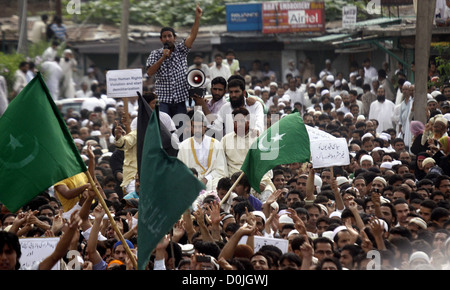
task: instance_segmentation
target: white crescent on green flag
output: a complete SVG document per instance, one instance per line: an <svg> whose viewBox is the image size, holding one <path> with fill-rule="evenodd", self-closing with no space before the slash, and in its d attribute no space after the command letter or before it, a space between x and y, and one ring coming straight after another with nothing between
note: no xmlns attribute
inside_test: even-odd
<svg viewBox="0 0 450 290"><path fill-rule="evenodd" d="M310 142L308 132L302 119L299 113L293 113L284 117L267 129L252 145L248 152L241 169L246 175L252 188L259 192L260 182L263 176L275 166L283 164L288 164L296 162L309 162L311 154L310 151Z"/></svg>

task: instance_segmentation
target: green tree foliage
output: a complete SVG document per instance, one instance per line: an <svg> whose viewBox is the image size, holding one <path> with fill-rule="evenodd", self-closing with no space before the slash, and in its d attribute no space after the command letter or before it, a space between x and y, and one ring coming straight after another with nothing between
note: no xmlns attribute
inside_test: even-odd
<svg viewBox="0 0 450 290"><path fill-rule="evenodd" d="M129 23L133 25L153 25L160 26L189 27L194 21L196 3L198 3L203 10L202 25L226 24L226 4L253 2L269 2L270 0L253 1L243 0L200 0L196 1L186 0L130 0L130 10ZM63 9L66 14L65 18L72 18L79 22L113 24L119 25L121 20L122 6L122 0L96 0L94 1L81 2L81 14L74 16L69 14ZM358 20L365 20L372 17L365 10L368 1L342 0L325 0L325 9L326 21L331 21L340 20L342 16L342 7L346 5L354 5L358 7ZM63 0L63 7L66 6L69 0Z"/></svg>

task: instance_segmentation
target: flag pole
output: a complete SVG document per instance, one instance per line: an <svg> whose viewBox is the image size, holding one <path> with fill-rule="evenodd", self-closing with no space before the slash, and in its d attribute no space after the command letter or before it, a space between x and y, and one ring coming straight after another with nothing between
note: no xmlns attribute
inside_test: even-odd
<svg viewBox="0 0 450 290"><path fill-rule="evenodd" d="M234 183L223 198L222 199L220 202L220 206L221 205L229 198L229 196L236 186L239 181L240 181L244 174L244 172L241 172L241 173Z"/></svg>
<svg viewBox="0 0 450 290"><path fill-rule="evenodd" d="M94 190L100 203L104 209L109 218L110 222L119 238L130 259L132 262L135 269L138 269L137 264L137 262L124 238L118 227L107 206L102 196L98 190L96 185L89 171L84 172L88 178L89 182Z"/></svg>

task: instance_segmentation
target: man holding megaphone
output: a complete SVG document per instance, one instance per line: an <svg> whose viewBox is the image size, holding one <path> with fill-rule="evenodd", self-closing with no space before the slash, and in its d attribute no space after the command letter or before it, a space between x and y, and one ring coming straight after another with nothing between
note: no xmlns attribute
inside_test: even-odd
<svg viewBox="0 0 450 290"><path fill-rule="evenodd" d="M160 102L160 110L168 114L172 117L177 114L186 114L187 112L185 100L189 97L188 91L187 74L187 56L197 36L200 24L202 14L202 10L197 3L194 23L190 33L186 39L180 43L176 43L177 36L173 28L169 27L163 27L160 32L160 40L164 47L152 51L148 57L146 66L148 77L155 76L155 92Z"/></svg>

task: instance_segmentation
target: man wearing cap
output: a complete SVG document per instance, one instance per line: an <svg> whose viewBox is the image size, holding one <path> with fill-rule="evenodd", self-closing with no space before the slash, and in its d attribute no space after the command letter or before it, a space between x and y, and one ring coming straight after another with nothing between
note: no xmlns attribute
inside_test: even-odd
<svg viewBox="0 0 450 290"><path fill-rule="evenodd" d="M377 120L379 124L375 131L379 133L393 127L392 117L394 113L395 105L392 101L386 99L385 93L385 89L383 87L379 87L377 93L377 100L371 103L368 118Z"/></svg>
<svg viewBox="0 0 450 290"><path fill-rule="evenodd" d="M59 64L61 68L63 73L61 89L60 93L62 99L67 98L71 98L75 97L75 89L73 77L73 72L76 72L77 62L73 56L72 50L68 49L64 49L64 57L60 59Z"/></svg>
<svg viewBox="0 0 450 290"><path fill-rule="evenodd" d="M155 92L160 99L160 110L167 113L172 117L177 114L185 114L187 110L185 102L189 96L188 92L187 71L187 56L197 36L203 11L197 4L195 12L195 20L188 37L181 43L176 43L177 37L173 28L169 27L162 28L160 32L160 42L169 48L162 48L152 51L149 56L146 63L147 73L149 77L154 75L156 80L155 85Z"/></svg>
<svg viewBox="0 0 450 290"><path fill-rule="evenodd" d="M340 97L342 98L342 104L340 108L335 111L339 112L344 112L344 114L350 113L350 97L348 91L344 90L340 93Z"/></svg>

